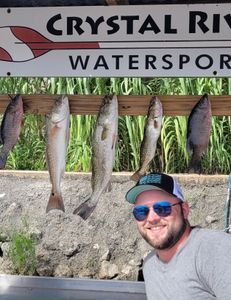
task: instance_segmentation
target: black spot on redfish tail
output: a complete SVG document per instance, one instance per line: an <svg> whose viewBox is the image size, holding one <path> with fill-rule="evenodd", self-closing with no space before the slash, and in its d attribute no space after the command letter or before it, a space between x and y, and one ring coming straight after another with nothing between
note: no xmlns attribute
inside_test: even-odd
<svg viewBox="0 0 231 300"><path fill-rule="evenodd" d="M85 202L83 203L78 207L74 210L73 214L77 214L84 220L85 220L91 215L94 210L96 206L96 205L91 206L90 204L89 206L87 202Z"/></svg>
<svg viewBox="0 0 231 300"><path fill-rule="evenodd" d="M64 205L62 197L60 194L57 194L51 193L47 206L46 211L47 214L50 210L54 209L58 209L63 211L64 213L65 211Z"/></svg>

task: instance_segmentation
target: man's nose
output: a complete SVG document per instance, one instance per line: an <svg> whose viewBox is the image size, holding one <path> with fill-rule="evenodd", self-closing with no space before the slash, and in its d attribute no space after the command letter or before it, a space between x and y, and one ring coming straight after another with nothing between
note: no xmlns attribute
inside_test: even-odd
<svg viewBox="0 0 231 300"><path fill-rule="evenodd" d="M150 207L149 212L147 217L147 221L150 223L155 222L160 222L158 221L162 218L154 211L153 207Z"/></svg>

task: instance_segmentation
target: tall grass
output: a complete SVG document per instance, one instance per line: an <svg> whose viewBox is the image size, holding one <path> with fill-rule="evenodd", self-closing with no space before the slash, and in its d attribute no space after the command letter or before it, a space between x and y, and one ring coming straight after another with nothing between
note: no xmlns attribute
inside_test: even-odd
<svg viewBox="0 0 231 300"><path fill-rule="evenodd" d="M58 94L64 93L69 94L95 94L142 95L160 94L165 95L190 95L207 93L211 95L231 94L231 78L179 78L175 79L163 78L148 79L144 78L63 78L0 78L1 93L18 93L33 94L37 93ZM186 148L187 116L168 117L164 116L161 134L157 145L156 154L150 167L151 170L170 172L186 172L190 158ZM19 141L9 156L6 167L10 169L19 169L42 170L46 169L45 156L45 141L44 134L45 116L25 116L22 132ZM119 116L119 133L114 171L132 171L138 168L139 160L140 144L142 140L146 116ZM204 155L202 163L206 174L221 173L226 174L230 173L231 159L231 116L225 117L212 117L212 129L208 151ZM95 122L97 116L80 116L72 115L70 126L70 141L68 149L66 170L71 171L91 171L91 139Z"/></svg>

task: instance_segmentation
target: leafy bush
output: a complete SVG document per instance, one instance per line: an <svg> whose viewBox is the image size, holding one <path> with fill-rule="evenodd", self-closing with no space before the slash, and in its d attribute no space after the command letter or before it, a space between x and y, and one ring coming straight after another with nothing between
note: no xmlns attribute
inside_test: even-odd
<svg viewBox="0 0 231 300"><path fill-rule="evenodd" d="M14 231L11 237L9 251L9 257L12 263L15 273L23 275L31 275L35 274L36 266L35 240L33 236L29 234L29 227L27 222L26 219L22 219L23 227L23 229L19 231Z"/></svg>

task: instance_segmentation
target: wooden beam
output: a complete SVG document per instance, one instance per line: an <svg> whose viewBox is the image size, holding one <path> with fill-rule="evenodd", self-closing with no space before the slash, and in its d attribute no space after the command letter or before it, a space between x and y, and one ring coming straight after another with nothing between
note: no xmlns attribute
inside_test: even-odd
<svg viewBox="0 0 231 300"><path fill-rule="evenodd" d="M163 104L164 115L169 116L176 116L189 115L193 107L199 100L201 96L192 96L188 95L184 96L180 95L157 95ZM78 115L93 115L97 114L100 106L103 95L68 95L71 114ZM118 95L119 109L119 115L146 115L151 97L152 96L132 96ZM58 95L37 94L31 95L22 95L26 115L27 114L46 114L50 112L55 99L57 99ZM231 116L231 95L214 96L214 95L209 97L211 101L212 109L212 114L215 116ZM9 95L0 95L0 111L1 115L5 111L6 107L9 102Z"/></svg>

